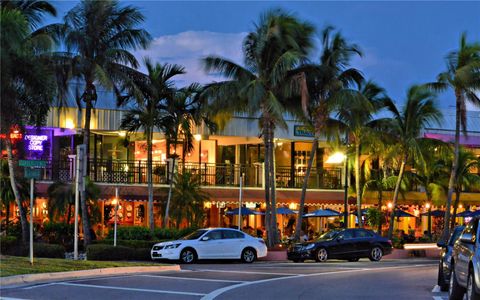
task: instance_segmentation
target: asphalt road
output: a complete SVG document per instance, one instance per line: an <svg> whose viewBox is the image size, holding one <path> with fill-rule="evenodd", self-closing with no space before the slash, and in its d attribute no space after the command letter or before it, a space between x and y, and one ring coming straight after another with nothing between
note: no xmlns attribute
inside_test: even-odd
<svg viewBox="0 0 480 300"><path fill-rule="evenodd" d="M326 263L315 263L259 262L252 264L242 264L234 262L220 263L207 263L183 266L181 271L72 280L11 288L3 288L0 292L1 298L28 299L80 299L84 300L105 299L239 299L356 299L431 299L437 300L446 299L446 294L433 291L436 281L437 262L432 260L411 259L405 260L384 260L375 263L363 259L358 262L330 261Z"/></svg>

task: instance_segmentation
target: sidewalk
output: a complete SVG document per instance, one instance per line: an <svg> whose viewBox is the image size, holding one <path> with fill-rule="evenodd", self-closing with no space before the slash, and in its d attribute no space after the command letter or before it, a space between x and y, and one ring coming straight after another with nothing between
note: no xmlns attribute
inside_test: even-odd
<svg viewBox="0 0 480 300"><path fill-rule="evenodd" d="M0 288L9 288L21 285L54 281L77 279L81 278L102 276L120 275L142 273L158 272L171 271L180 271L180 265L172 265L170 266L149 266L127 267L106 268L85 270L75 271L46 273L28 274L3 277L0 277Z"/></svg>

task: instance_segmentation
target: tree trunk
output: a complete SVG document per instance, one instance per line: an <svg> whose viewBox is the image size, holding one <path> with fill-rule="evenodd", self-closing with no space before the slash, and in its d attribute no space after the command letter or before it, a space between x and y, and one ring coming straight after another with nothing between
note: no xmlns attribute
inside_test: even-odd
<svg viewBox="0 0 480 300"><path fill-rule="evenodd" d="M456 98L456 116L455 133L454 156L449 180L447 198L445 213L444 224L444 230L442 235L442 239L447 243L450 233L449 227L450 221L450 211L452 202L452 198L456 181L456 175L458 166L460 134L460 123L462 107L462 94L460 90L456 88L455 92Z"/></svg>
<svg viewBox="0 0 480 300"><path fill-rule="evenodd" d="M455 189L456 197L453 207L453 212L451 220L450 231L454 231L453 230L455 227L456 219L455 215L456 217L458 206L459 204L461 191L460 188L457 188Z"/></svg>
<svg viewBox="0 0 480 300"><path fill-rule="evenodd" d="M5 230L7 237L9 234L9 228L10 212L10 202L7 202L6 205L6 219Z"/></svg>
<svg viewBox="0 0 480 300"><path fill-rule="evenodd" d="M299 240L300 236L301 227L302 223L302 219L304 208L306 196L307 186L308 188L308 182L312 167L314 158L318 144L318 138L316 134L315 137L313 141L309 160L307 166L306 172L303 183L302 188L299 209L299 213L298 213L296 226L294 240L297 241Z"/></svg>
<svg viewBox="0 0 480 300"><path fill-rule="evenodd" d="M15 176L14 161L11 142L8 138L5 139L6 143L8 163L9 175L11 187L14 194L15 200L19 210L21 224L22 234L22 241L25 245L28 241L29 235L29 230L27 221L25 208L22 205L22 200L20 199L20 195L16 181Z"/></svg>
<svg viewBox="0 0 480 300"><path fill-rule="evenodd" d="M395 218L395 213L399 192L401 183L407 158L407 156L405 156L401 163L400 171L397 180L395 187L393 199L392 211L390 217L390 221L388 235L388 239L392 238L393 231Z"/></svg>
<svg viewBox="0 0 480 300"><path fill-rule="evenodd" d="M380 188L378 192L379 192L378 197L378 208L381 214L382 210L381 210L383 199L383 188ZM381 235L382 235L382 229L383 217L383 213L382 216L379 221L378 228L378 234ZM381 182L380 180L380 184L384 184Z"/></svg>
<svg viewBox="0 0 480 300"><path fill-rule="evenodd" d="M361 207L362 201L362 193L360 183L360 143L356 137L355 144L356 151L355 154L355 182L356 188L357 208L357 212L358 224L359 228L363 228L362 215Z"/></svg>
<svg viewBox="0 0 480 300"><path fill-rule="evenodd" d="M148 203L149 225L149 229L153 234L154 228L154 221L153 198L153 182L152 178L153 168L153 160L152 153L153 127L149 127L147 133L147 174L148 196Z"/></svg>
<svg viewBox="0 0 480 300"><path fill-rule="evenodd" d="M265 149L264 158L264 172L265 198L266 207L265 222L265 227L267 231L267 243L268 247L274 247L274 242L272 232L272 224L271 226L272 221L271 214L272 212L271 208L270 187L271 183L270 178L270 166L271 162L268 154L269 152L270 145L269 141L268 130L264 124L263 133L263 137Z"/></svg>
<svg viewBox="0 0 480 300"><path fill-rule="evenodd" d="M177 128L174 132L174 147L175 151L174 155L171 157L172 161L172 166L170 172L171 174L169 184L169 190L167 198L167 202L165 212L164 224L164 228L168 227L169 210L172 194L173 188L173 184L175 172L175 158L177 154L177 150L176 147L178 139L178 126L175 127ZM169 149L167 151L169 154Z"/></svg>
<svg viewBox="0 0 480 300"><path fill-rule="evenodd" d="M273 237L272 237L274 245L278 244L280 242L279 235L279 227L277 221L276 197L276 182L275 165L274 150L275 152L274 138L274 134L273 127L270 127L270 155L269 153L270 159L270 176L271 184L270 188L271 194L271 222Z"/></svg>

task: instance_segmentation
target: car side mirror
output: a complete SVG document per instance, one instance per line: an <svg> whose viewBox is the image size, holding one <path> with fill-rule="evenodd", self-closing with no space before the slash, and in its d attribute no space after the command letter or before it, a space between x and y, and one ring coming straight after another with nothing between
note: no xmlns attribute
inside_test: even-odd
<svg viewBox="0 0 480 300"><path fill-rule="evenodd" d="M460 238L460 241L464 243L474 244L472 243L474 243L473 236L471 233L463 233Z"/></svg>
<svg viewBox="0 0 480 300"><path fill-rule="evenodd" d="M445 241L442 240L437 242L437 246L441 248L445 248L447 245Z"/></svg>
<svg viewBox="0 0 480 300"><path fill-rule="evenodd" d="M208 241L210 238L207 236L203 237L202 236L201 241Z"/></svg>

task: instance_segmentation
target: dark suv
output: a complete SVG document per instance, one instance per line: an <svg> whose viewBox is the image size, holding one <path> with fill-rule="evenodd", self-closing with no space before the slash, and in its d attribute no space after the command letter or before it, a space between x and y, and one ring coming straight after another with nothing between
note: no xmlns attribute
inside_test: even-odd
<svg viewBox="0 0 480 300"><path fill-rule="evenodd" d="M452 272L450 277L449 296L450 300L462 299L465 293L468 300L480 300L480 225L480 217L476 217L470 221L462 233L459 239L455 242L451 262L451 268Z"/></svg>
<svg viewBox="0 0 480 300"><path fill-rule="evenodd" d="M463 226L457 226L453 231L450 238L446 244L444 241L439 241L436 245L442 248L440 256L439 268L438 273L438 284L443 292L448 290L451 271L451 259L454 245L460 236L465 227Z"/></svg>

